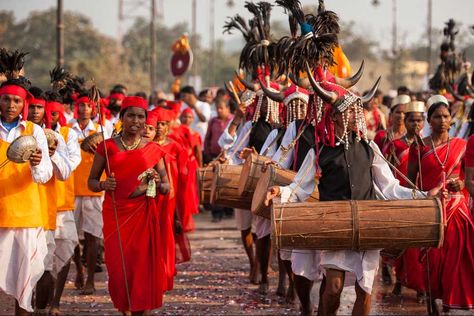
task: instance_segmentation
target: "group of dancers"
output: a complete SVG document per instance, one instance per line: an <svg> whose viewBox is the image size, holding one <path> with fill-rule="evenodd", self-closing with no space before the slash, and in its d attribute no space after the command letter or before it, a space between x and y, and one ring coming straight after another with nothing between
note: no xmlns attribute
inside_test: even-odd
<svg viewBox="0 0 474 316"><path fill-rule="evenodd" d="M0 71L6 78L0 88L0 143L2 150L0 169L0 261L5 268L0 271L0 289L16 299L16 314L41 313L60 314L60 301L71 262L77 267L75 286L83 294L94 294L94 277L103 247L108 276L109 292L115 307L124 314L142 314L161 307L164 293L172 289L177 263L189 261L191 256L187 233L194 230L192 215L199 210L196 174L202 163L202 137L190 127L196 115L200 121L202 114L193 104L197 97L191 87L182 88L180 98L188 104L184 110L180 101L162 101L152 105L140 95L128 96L124 85L116 85L104 99L95 86L86 89L83 80L58 67L51 71L51 87L47 92L32 86L23 73L25 53L1 49L0 54ZM400 294L403 286L416 290L420 299L427 301L428 314L441 314L435 299L441 299L444 311L474 308L474 219L469 203L469 193L474 195L474 138L470 138L470 107L474 93L470 79L463 85L452 85L455 72L446 61L452 55L453 45L448 47L431 95L416 97L403 90L390 103L387 129L381 128L380 95L377 91L380 79L362 96L352 91L363 74L364 65L351 77L338 78L335 52L342 53L337 38L340 31L337 14L326 9L322 0L314 13L305 15L298 0L277 0L276 4L288 12L291 34L276 41L272 39L270 27L271 3L263 2L244 4L252 16L248 22L238 14L225 24L225 31L240 30L244 35L245 43L233 84L227 85L228 95L238 104L233 117L218 140L222 153L209 164L242 164L251 153L266 156L274 167L297 172L291 185L271 187L267 192L266 204L279 196L281 203L303 202L317 189L320 201L441 198L445 217L444 242L441 248L408 249L396 260L385 259L383 265L394 265L396 275L395 294ZM292 304L298 297L301 315L311 315L314 309L310 294L315 281L321 280L318 315L335 315L339 307L347 271L356 275L353 315L369 315L372 290L380 263L380 251L273 249L278 254L279 280L276 292ZM272 249L270 220L245 209L235 209L236 222L250 266L249 281L258 285L259 295L267 295L269 290L268 270ZM24 164L12 161L12 148L19 148ZM26 145L27 136L34 136L36 146ZM290 281L285 289L285 275Z"/></svg>
<svg viewBox="0 0 474 316"><path fill-rule="evenodd" d="M474 95L470 79L462 93L455 81L471 76L466 65L453 70L451 60L457 58L453 45L442 45L441 63L431 83L432 92L417 96L402 88L389 105L388 128L381 127L384 115L378 107L383 96L377 91L380 78L370 90L360 96L351 90L363 74L363 66L351 77L343 79L334 75L335 52L340 50L337 38L339 31L337 14L326 10L322 0L315 14L304 14L299 1L282 0L275 3L285 9L289 16L291 34L276 41L271 39L269 18L272 5L265 2L253 3L247 2L245 6L253 16L248 23L238 15L231 18L225 27L226 31L238 30L243 33L246 44L241 53L240 66L252 78L250 82L238 71L235 78L245 87L239 96L231 84L229 90L241 106L219 141L227 156L228 163L241 165L251 152L272 158L268 164L298 172L289 186L275 186L268 189L266 204L280 196L280 203L306 202L317 186L320 201L417 199L439 196L443 201L443 210L445 219L444 242L441 248L406 249L397 260L384 259L384 263L395 267L397 281L393 293L400 295L402 286L416 289L420 302L427 301L427 313L441 314L437 299L441 300L444 312L454 309L474 309L473 248L473 216L468 203L471 183L470 156L472 139L466 147L466 140L455 136L462 134L468 137L470 109ZM319 315L334 315L338 310L346 272L356 275L354 315L369 315L372 289L379 266L380 250L357 251L349 250L336 251L297 249L279 249L279 272L277 294L285 295L290 303L297 294L301 315L312 315L313 309L310 294L314 281L321 279L319 305L317 309ZM259 292L265 295L268 290L267 274L270 250L271 221L247 211L236 209L237 228L242 232L242 241L250 262L250 280L259 283ZM283 289L285 270L290 280L286 294ZM452 31L447 30L447 40L453 41Z"/></svg>
<svg viewBox="0 0 474 316"><path fill-rule="evenodd" d="M181 101L161 101L151 111L147 100L140 96L128 96L124 85L115 85L107 97L103 97L95 86L86 89L84 80L56 66L51 72L51 88L45 91L33 86L24 75L25 53L1 49L0 54L0 71L7 78L0 87L1 139L2 151L0 209L0 261L4 267L0 275L0 289L15 298L15 312L19 315L32 313L59 315L61 298L72 260L76 265L75 287L83 295L95 294L95 273L101 269L101 259L105 256L110 294L115 307L124 313L149 311L161 307L163 293L173 289L176 264L191 260L191 251L187 233L194 230L193 214L198 213L199 203L196 186L187 183L195 183L201 144L200 136L190 128L196 114L191 107L181 110Z"/></svg>

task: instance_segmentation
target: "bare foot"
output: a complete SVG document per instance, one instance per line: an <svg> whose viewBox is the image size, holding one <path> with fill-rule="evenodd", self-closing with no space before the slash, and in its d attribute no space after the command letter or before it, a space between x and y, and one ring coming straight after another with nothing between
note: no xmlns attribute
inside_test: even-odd
<svg viewBox="0 0 474 316"><path fill-rule="evenodd" d="M53 305L50 309L49 314L51 316L61 316L62 314L59 309L59 307L53 307Z"/></svg>
<svg viewBox="0 0 474 316"><path fill-rule="evenodd" d="M82 272L78 272L76 275L75 284L75 286L77 290L81 290L84 286L84 276Z"/></svg>
<svg viewBox="0 0 474 316"><path fill-rule="evenodd" d="M295 300L295 290L293 286L289 286L287 291L285 299L287 304L294 304Z"/></svg>
<svg viewBox="0 0 474 316"><path fill-rule="evenodd" d="M95 293L95 289L93 284L91 284L87 283L84 287L82 292L79 294L84 295L91 295Z"/></svg>
<svg viewBox="0 0 474 316"><path fill-rule="evenodd" d="M258 293L262 295L267 295L269 286L268 283L260 283L258 290Z"/></svg>
<svg viewBox="0 0 474 316"><path fill-rule="evenodd" d="M280 297L284 297L285 295L285 287L284 282L283 284L279 284L276 291L276 295Z"/></svg>
<svg viewBox="0 0 474 316"><path fill-rule="evenodd" d="M255 284L255 285L259 284L259 273L257 268L256 265L251 265L250 270L250 274L249 276L251 284Z"/></svg>

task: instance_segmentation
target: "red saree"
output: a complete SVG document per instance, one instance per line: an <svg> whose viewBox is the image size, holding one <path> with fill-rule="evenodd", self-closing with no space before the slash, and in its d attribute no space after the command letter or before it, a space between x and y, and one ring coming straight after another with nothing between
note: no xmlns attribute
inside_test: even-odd
<svg viewBox="0 0 474 316"><path fill-rule="evenodd" d="M149 143L140 149L128 151L120 151L114 140L109 138L106 143L110 164L110 169L115 175L117 183L115 194L116 207L124 257L125 267L131 304L129 307L123 274L121 257L111 194L106 192L103 207L105 259L109 277L108 286L111 298L116 308L120 311L139 311L156 309L162 305L163 289L165 282L165 275L163 257L163 244L161 240L159 216L155 201L143 195L133 198L128 198L139 184L138 176L146 170L156 165L163 156L162 150L155 143ZM97 150L98 154L104 156L104 143L101 143Z"/></svg>
<svg viewBox="0 0 474 316"><path fill-rule="evenodd" d="M175 264L190 260L190 247L182 247L179 245L186 245L187 238L184 233L180 234L176 234L174 227L174 220L177 201L177 194L179 191L179 174L185 171L182 166L186 164L186 151L175 141L169 139L168 144L159 146L165 154L164 159L170 184L170 192L166 195L161 195L157 196L157 204L160 210L160 226L162 239L166 247L163 248L163 254L167 279L165 290L169 290L173 289L173 280L176 273L176 269Z"/></svg>
<svg viewBox="0 0 474 316"><path fill-rule="evenodd" d="M407 175L408 163L408 157L410 146L405 142L401 139L397 139L392 141L388 143L381 149L384 155L402 174ZM400 185L407 187L409 187L408 183L396 172L394 172L394 176L400 181Z"/></svg>
<svg viewBox="0 0 474 316"><path fill-rule="evenodd" d="M423 272L423 267L420 261L420 249L416 248L410 248L405 250L402 256L397 260L393 264L395 268L397 279L403 286L416 290L418 292L425 292L425 280ZM401 139L396 139L384 145L383 152L384 156L403 174L406 176L408 167L408 160L410 146ZM399 180L402 186L409 187L408 183L396 172L394 172L395 177Z"/></svg>
<svg viewBox="0 0 474 316"><path fill-rule="evenodd" d="M444 306L453 309L469 309L474 308L474 223L469 211L466 198L463 192L450 192L450 196L445 202L445 211L446 225L444 235L444 242L441 248L430 248L423 260L424 275L428 276L427 272L429 260L429 278L427 277L433 298L441 298ZM465 140L454 138L448 143L435 147L438 159L429 145L421 148L421 178L424 190L428 190L438 185L441 180L442 169L441 165L448 154L445 166L446 178L463 177L462 162L466 145ZM418 150L413 146L410 150L409 163L417 163L418 157Z"/></svg>
<svg viewBox="0 0 474 316"><path fill-rule="evenodd" d="M177 191L177 208L184 232L189 232L194 230L194 223L192 215L198 213L199 202L199 198L197 190L197 181L196 177L198 166L198 162L194 154L194 147L199 145L200 139L199 134L192 132L188 126L180 125L179 127L175 128L169 137L181 143L184 149L187 153L186 167L186 173L180 173L178 181L181 188L186 188L182 190Z"/></svg>

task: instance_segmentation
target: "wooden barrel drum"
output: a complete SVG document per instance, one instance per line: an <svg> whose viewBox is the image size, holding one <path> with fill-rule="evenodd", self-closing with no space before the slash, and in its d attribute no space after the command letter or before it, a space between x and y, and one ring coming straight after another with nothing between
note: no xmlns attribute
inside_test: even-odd
<svg viewBox="0 0 474 316"><path fill-rule="evenodd" d="M215 205L232 208L236 208L250 210L251 204L252 196L244 197L240 196L238 192L238 187L241 171L242 173L242 165L217 164L214 168L214 175L212 183L210 203Z"/></svg>
<svg viewBox="0 0 474 316"><path fill-rule="evenodd" d="M271 219L271 205L265 207L264 203L268 189L273 186L284 186L288 185L292 183L295 176L296 176L296 172L289 170L279 168L274 165L268 165L262 173L258 181L253 195L251 209L252 213L256 215ZM313 193L307 201L312 202L319 200L319 194L316 187Z"/></svg>
<svg viewBox="0 0 474 316"><path fill-rule="evenodd" d="M205 167L203 168L198 168L197 173L197 178L199 198L201 204L205 204L210 203L211 190L213 177L214 173L213 171L213 167Z"/></svg>
<svg viewBox="0 0 474 316"><path fill-rule="evenodd" d="M443 241L444 233L444 227L441 203L438 199L425 199L423 200L395 200L391 201L377 200L355 201L344 201L292 203L281 204L274 201L272 212L272 231L278 248L297 249L346 250L393 249L399 249L427 247L440 247Z"/></svg>
<svg viewBox="0 0 474 316"><path fill-rule="evenodd" d="M248 156L243 165L239 183L238 190L239 195L246 196L252 196L256 188L259 179L262 173L262 169L267 161L272 160L268 157L259 155L253 153Z"/></svg>

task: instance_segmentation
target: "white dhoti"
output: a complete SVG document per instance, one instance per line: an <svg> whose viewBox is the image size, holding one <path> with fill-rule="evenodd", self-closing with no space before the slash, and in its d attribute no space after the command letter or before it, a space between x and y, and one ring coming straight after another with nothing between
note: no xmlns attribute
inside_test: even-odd
<svg viewBox="0 0 474 316"><path fill-rule="evenodd" d="M53 270L53 265L55 249L56 247L54 235L56 233L52 230L46 230L45 233L46 242L47 246L47 254L45 258L45 264L44 262L45 267L45 271L52 272Z"/></svg>
<svg viewBox="0 0 474 316"><path fill-rule="evenodd" d="M271 222L269 219L259 216L255 216L255 232L258 240L259 239L260 239L267 236L271 234Z"/></svg>
<svg viewBox="0 0 474 316"><path fill-rule="evenodd" d="M103 234L102 230L103 226L102 209L102 204L103 198L99 196L77 196L75 199L75 210L74 214L77 231L77 233L82 240L83 238L83 233L86 232L94 236L99 238L103 238Z"/></svg>
<svg viewBox="0 0 474 316"><path fill-rule="evenodd" d="M282 260L291 261L291 257L292 251L288 249L279 249L279 253L281 261Z"/></svg>
<svg viewBox="0 0 474 316"><path fill-rule="evenodd" d="M256 224L255 217L256 217L250 210L238 209L234 209L235 213L235 217L237 229L241 231L246 230L250 228L253 233L256 229L255 224Z"/></svg>
<svg viewBox="0 0 474 316"><path fill-rule="evenodd" d="M78 245L78 238L76 226L73 211L63 211L57 213L56 229L54 237L56 245L56 248L54 253L54 257L53 274L56 275L65 265L71 258L73 256L75 247Z"/></svg>
<svg viewBox="0 0 474 316"><path fill-rule="evenodd" d="M30 312L34 312L31 304L33 290L36 284L43 274L45 270L45 258L48 252L44 228L0 228L0 289L9 295L13 296L18 302L20 307Z"/></svg>
<svg viewBox="0 0 474 316"><path fill-rule="evenodd" d="M316 250L297 249L293 249L291 252L291 266L294 274L304 277L312 281L318 280L321 276L320 261L320 251Z"/></svg>
<svg viewBox="0 0 474 316"><path fill-rule="evenodd" d="M380 250L376 250L362 251L360 252L348 250L338 251L330 251L324 250L320 252L321 259L320 263L323 268L329 268L351 272L355 274L358 284L366 293L371 294L372 289L379 265L379 256Z"/></svg>

